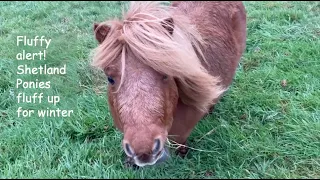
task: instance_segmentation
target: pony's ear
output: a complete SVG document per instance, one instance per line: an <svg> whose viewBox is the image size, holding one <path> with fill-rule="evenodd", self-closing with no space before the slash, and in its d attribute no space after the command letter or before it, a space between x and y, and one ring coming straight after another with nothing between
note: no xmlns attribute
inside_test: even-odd
<svg viewBox="0 0 320 180"><path fill-rule="evenodd" d="M171 34L169 35L172 35L174 30L174 25L173 20L171 17L166 19L162 22L161 21L162 26Z"/></svg>
<svg viewBox="0 0 320 180"><path fill-rule="evenodd" d="M101 25L100 27L98 23L94 23L94 28L93 28L95 33L95 37L96 39L99 43L100 44L102 43L108 34L110 30L110 27L107 25Z"/></svg>

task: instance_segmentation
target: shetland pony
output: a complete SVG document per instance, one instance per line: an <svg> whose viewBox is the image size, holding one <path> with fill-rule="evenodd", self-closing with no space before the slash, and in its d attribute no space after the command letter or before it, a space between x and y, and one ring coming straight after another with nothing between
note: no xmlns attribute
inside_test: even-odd
<svg viewBox="0 0 320 180"><path fill-rule="evenodd" d="M152 165L167 155L164 146L167 138L171 139L180 144L186 144L187 139L195 126L214 106L232 83L238 64L245 48L246 36L246 12L244 6L241 2L198 2L174 2L169 6L159 2L131 2L128 10L121 20L112 20L94 24L94 33L99 45L94 51L92 65L103 70L109 82L108 87L108 103L115 125L124 135L122 143L126 155L134 160L134 164L139 166ZM184 156L188 149L181 147L176 151Z"/></svg>

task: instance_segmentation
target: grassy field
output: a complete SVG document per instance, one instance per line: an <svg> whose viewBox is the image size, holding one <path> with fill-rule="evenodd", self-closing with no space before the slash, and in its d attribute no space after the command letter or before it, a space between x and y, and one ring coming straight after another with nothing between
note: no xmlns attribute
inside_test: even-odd
<svg viewBox="0 0 320 180"><path fill-rule="evenodd" d="M99 22L111 17L120 16L123 2L1 2L0 7L0 152L0 178L320 178L320 172L320 2L245 2L248 20L248 28L247 49L239 66L233 85L216 107L215 112L197 125L189 140L189 146L204 151L191 150L185 159L175 156L171 148L172 156L166 163L135 170L125 168L123 164L124 155L120 143L123 135L115 129L108 108L106 93L106 79L101 72L93 69L89 65L89 53L97 44L93 36L92 28L93 22ZM27 118L16 117L18 107L37 110L57 107L47 103L36 104L24 103L17 103L16 97L20 91L32 96L35 92L47 95L59 95L62 99L56 106L61 109L71 109L75 112L70 117L60 118L41 118L34 116ZM31 38L35 36L44 36L52 39L45 61L35 60L16 61L16 54L25 50L31 52L39 52L42 47L17 47L15 37L19 35L25 35ZM44 64L60 67L67 63L67 75L16 75L18 63L36 67ZM51 81L51 89L30 89L16 88L17 77L26 81Z"/></svg>

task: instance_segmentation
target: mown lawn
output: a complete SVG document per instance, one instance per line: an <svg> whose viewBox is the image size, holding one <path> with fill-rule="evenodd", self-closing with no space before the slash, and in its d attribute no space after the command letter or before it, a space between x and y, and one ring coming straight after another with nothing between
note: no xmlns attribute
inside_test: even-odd
<svg viewBox="0 0 320 180"><path fill-rule="evenodd" d="M93 22L99 22L111 17L118 17L121 13L121 6L126 2L0 2L0 9L0 165L0 178L320 178L320 19L320 2L245 2L248 15L248 29L247 48L239 67L233 85L218 105L212 115L207 117L196 126L189 140L189 145L203 151L191 150L185 160L175 156L172 149L172 158L165 163L135 170L125 168L123 164L123 153L120 143L123 135L115 129L108 108L106 93L106 79L101 72L93 69L89 66L90 58L89 53L97 44L93 36L92 28ZM31 95L36 92L48 95L60 95L61 101L56 105L61 109L71 109L75 111L71 117L61 118L40 118L35 116L28 118L17 118L17 107L25 109L55 109L53 105L46 103L37 104L17 103L16 97L21 91ZM16 35L25 35L29 37L42 36L52 39L45 61L16 61L16 54L24 49L35 53L43 48L16 47ZM36 67L45 64L59 67L67 63L67 75L16 75L18 63ZM26 81L51 81L51 89L24 89L15 87L17 77Z"/></svg>

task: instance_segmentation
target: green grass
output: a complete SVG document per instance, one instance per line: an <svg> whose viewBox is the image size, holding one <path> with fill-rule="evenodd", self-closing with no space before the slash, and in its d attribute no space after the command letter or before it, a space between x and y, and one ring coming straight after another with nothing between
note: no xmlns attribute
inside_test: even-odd
<svg viewBox="0 0 320 180"><path fill-rule="evenodd" d="M106 93L106 79L101 72L93 69L89 65L89 52L97 45L92 30L93 22L99 22L111 17L118 17L121 13L121 6L125 2L2 2L0 6L0 160L0 178L320 178L320 19L320 2L245 2L248 20L248 29L247 48L238 69L233 85L217 106L214 113L198 124L189 138L190 147L213 152L190 151L186 159L182 159L174 155L166 163L137 170L127 169L122 164L124 156L120 143L123 135L115 129L108 108ZM39 36L43 35L53 39L48 50L46 61L27 61L21 62L33 66L45 64L59 67L67 63L67 75L45 76L16 75L17 61L14 56L23 49L15 44L16 35ZM17 118L16 108L35 109L55 108L50 104L17 104L15 97L20 91L30 94L42 92L48 95L60 95L61 101L57 106L61 109L72 109L75 113L69 118ZM27 80L51 81L51 89L15 89L16 78ZM41 48L24 48L28 51L37 52ZM286 85L280 85L285 79Z"/></svg>

